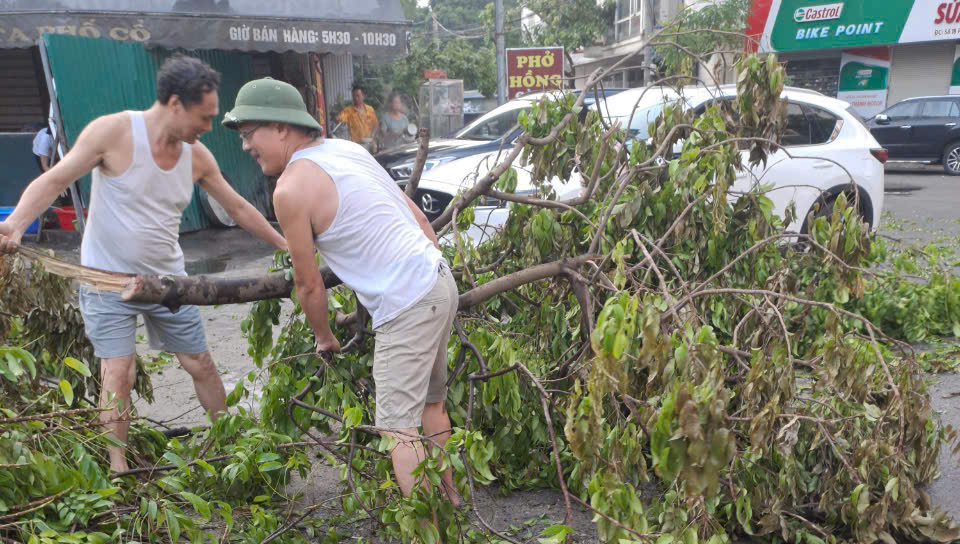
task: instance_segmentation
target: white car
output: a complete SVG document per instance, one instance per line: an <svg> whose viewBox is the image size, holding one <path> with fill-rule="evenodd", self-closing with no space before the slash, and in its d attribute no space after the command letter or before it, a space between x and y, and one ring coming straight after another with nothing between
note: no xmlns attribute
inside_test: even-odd
<svg viewBox="0 0 960 544"><path fill-rule="evenodd" d="M884 164L889 156L848 103L813 91L789 87L783 91L782 98L787 101L786 127L781 140L782 147L769 156L766 163L751 167L744 152L744 166L730 190L731 199L762 186L773 185L766 195L774 204L774 212L782 218L789 204L795 203L797 216L785 229L791 232L807 232L807 215L817 204L824 214L831 212L833 202L840 193L847 193L847 202L853 202L852 180L859 190L859 214L874 232L878 227L883 205L884 187ZM666 104L679 103L700 115L711 103L734 100L737 87L730 85L718 87L691 86L679 90L663 87L632 89L607 99L598 105L602 114L626 127L632 137L641 140L649 138L648 125L656 119ZM679 152L680 144L673 151Z"/></svg>
<svg viewBox="0 0 960 544"><path fill-rule="evenodd" d="M782 218L788 206L793 202L798 216L786 227L789 232L807 232L807 216L818 204L822 214L831 210L833 201L842 191L848 193L848 202L852 202L851 177L859 190L859 213L874 231L878 228L883 202L885 150L880 146L848 103L810 91L788 87L782 94L787 103L787 127L781 142L784 147L769 156L765 166L749 167L744 151L744 166L730 190L730 199L761 186L773 185L765 194L774 204L774 212ZM700 114L715 100L732 100L737 90L733 85L718 88L688 87L679 91L664 87L652 87L626 90L596 104L602 115L627 127L632 138L648 140L648 124L656 119L666 104L678 102ZM421 205L431 204L431 212L438 215L458 193L472 186L505 155L492 152L451 161L423 173L419 187L427 199ZM498 229L506 220L509 211L505 203L488 197L483 199L475 209L475 225L467 234L478 243ZM579 176L575 173L569 180L552 180L559 199L570 199L582 189ZM530 181L530 172L515 165L518 176L517 193L528 194L537 191Z"/></svg>
<svg viewBox="0 0 960 544"><path fill-rule="evenodd" d="M418 188L418 193L421 197L418 203L425 210L439 215L450 202L460 193L472 187L509 154L508 150L501 152L493 152L469 156L443 164L423 173ZM474 224L464 234L476 244L482 243L497 233L509 215L509 203L487 196L481 196L474 208ZM549 185L557 200L562 201L570 200L581 194L584 190L579 174L575 172L568 180L554 178ZM518 160L512 165L517 175L517 183L514 194L543 198L547 197L531 181L530 167L521 167ZM452 230L443 237L442 242L452 243Z"/></svg>

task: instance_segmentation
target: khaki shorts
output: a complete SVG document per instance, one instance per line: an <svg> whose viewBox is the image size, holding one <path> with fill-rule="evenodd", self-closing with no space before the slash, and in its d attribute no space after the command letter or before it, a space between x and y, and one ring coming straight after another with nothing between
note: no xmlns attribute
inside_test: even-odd
<svg viewBox="0 0 960 544"><path fill-rule="evenodd" d="M442 263L435 286L423 298L394 318L376 329L373 373L376 390L376 427L394 430L420 427L425 403L436 403L445 401L448 359L447 346L458 305L458 296L456 284L448 267Z"/></svg>

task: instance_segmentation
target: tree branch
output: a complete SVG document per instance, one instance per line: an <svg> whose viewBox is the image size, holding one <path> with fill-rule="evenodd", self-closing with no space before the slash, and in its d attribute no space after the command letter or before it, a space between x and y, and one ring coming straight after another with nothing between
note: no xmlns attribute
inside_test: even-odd
<svg viewBox="0 0 960 544"><path fill-rule="evenodd" d="M430 133L429 127L424 127L419 130L418 136L419 146L413 168L407 182L405 192L408 197L413 199L416 193L427 157Z"/></svg>

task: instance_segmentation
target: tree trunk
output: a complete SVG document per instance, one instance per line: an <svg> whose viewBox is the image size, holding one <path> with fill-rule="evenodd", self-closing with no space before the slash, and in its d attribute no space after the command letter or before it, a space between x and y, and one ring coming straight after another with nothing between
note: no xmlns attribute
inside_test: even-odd
<svg viewBox="0 0 960 544"><path fill-rule="evenodd" d="M211 305L240 303L289 297L293 287L293 279L287 279L285 272L276 272L264 276L235 279L212 279L203 275L189 277L185 276L166 276L140 275L131 279L122 294L123 299L128 301L161 304L176 313L183 305ZM343 282L325 266L321 270L325 286L329 288L339 285Z"/></svg>
<svg viewBox="0 0 960 544"><path fill-rule="evenodd" d="M182 276L136 276L130 279L121 297L128 301L160 304L175 312L185 305L207 305L230 304L289 297L293 286L293 281L287 278L285 272L276 272L265 276L236 279L212 279L202 275L190 277ZM504 276L459 295L459 310L464 310L501 293L515 289L525 284L567 274L592 258L589 254L539 265ZM325 266L321 270L325 287L330 288L343 282Z"/></svg>

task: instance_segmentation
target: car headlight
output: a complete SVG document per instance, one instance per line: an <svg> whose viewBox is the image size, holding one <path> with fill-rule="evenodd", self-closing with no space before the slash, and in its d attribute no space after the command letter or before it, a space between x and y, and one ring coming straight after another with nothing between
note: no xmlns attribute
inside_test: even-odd
<svg viewBox="0 0 960 544"><path fill-rule="evenodd" d="M392 178L396 180L404 180L409 178L413 172L414 161L410 161L390 168L389 172ZM424 166L424 171L429 170L441 164L455 159L457 157L442 157L444 158L428 159L426 160Z"/></svg>

